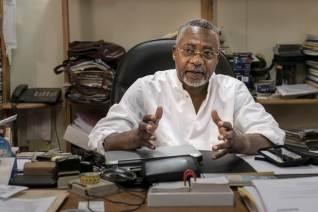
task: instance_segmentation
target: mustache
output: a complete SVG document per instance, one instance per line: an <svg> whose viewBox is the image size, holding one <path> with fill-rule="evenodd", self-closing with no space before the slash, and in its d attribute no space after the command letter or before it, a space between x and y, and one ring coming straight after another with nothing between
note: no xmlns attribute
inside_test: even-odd
<svg viewBox="0 0 318 212"><path fill-rule="evenodd" d="M204 69L202 68L204 67L198 66L197 67L193 67L195 68L190 71L201 73L205 73Z"/></svg>

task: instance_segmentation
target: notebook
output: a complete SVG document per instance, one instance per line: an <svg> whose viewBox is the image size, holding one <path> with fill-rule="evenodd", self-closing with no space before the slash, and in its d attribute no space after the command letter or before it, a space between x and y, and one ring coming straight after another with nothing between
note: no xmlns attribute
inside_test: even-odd
<svg viewBox="0 0 318 212"><path fill-rule="evenodd" d="M181 145L179 146L164 146L158 147L154 150L145 147L138 149L134 151L109 151L105 152L105 162L107 166L117 166L124 165L122 166L137 165L141 165L143 160L163 158L181 156L191 156L200 160L202 159L202 154L196 149L191 145Z"/></svg>

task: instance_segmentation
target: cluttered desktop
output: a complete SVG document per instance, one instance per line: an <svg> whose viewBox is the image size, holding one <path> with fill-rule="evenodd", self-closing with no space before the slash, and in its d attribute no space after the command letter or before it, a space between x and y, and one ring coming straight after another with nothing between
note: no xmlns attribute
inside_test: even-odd
<svg viewBox="0 0 318 212"><path fill-rule="evenodd" d="M312 198L317 197L318 192L311 192L311 198L307 199L307 196L291 195L293 191L300 191L304 194L312 190L312 186L318 185L318 168L316 158L288 147L279 147L263 149L256 155L241 155L229 154L219 159L213 160L211 151L198 151L191 146L161 147L155 150L143 149L136 151L111 151L102 156L97 154L85 152L82 156L57 151L25 153L14 154L0 157L1 173L7 173L1 176L1 208L10 208L14 205L24 205L24 207L44 208L49 211L56 210L72 211L71 208L91 207L92 211L123 210L137 210L150 211L154 209L163 210L181 208L185 211L191 211L198 207L204 211L214 210L219 211L248 211L250 207L256 207L260 211L274 211L291 207L296 207L301 211L308 211L308 207L314 207L316 203ZM274 198L294 198L293 203L286 205L287 200L274 201ZM263 203L253 202L249 201L252 197L262 199ZM268 184L276 186L273 191L268 191ZM289 195L279 192L285 189L290 190ZM30 198L37 201L32 203L25 201ZM119 161L118 154L125 155Z"/></svg>

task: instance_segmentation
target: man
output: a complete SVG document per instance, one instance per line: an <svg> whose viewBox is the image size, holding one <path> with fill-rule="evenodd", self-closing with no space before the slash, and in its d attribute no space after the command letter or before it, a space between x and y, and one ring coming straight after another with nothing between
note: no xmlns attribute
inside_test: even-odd
<svg viewBox="0 0 318 212"><path fill-rule="evenodd" d="M216 75L214 71L218 63L219 49L219 41L217 29L209 22L201 19L191 21L180 27L172 54L176 66L176 70L159 71L152 75L137 80L126 92L119 104L113 105L105 118L101 119L96 125L89 136L89 147L102 153L106 150L123 150L134 149L144 146L153 149L157 146L164 145L175 145L190 144L200 150L210 150L214 152L213 157L218 158L230 152L237 153L254 154L259 148L268 147L273 144L283 144L284 133L278 126L277 122L264 109L260 104L255 103L244 83L234 78L223 75Z"/></svg>

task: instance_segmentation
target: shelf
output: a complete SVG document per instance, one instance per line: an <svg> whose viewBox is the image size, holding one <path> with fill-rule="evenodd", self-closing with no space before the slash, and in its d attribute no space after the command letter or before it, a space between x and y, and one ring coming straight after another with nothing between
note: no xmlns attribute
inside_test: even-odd
<svg viewBox="0 0 318 212"><path fill-rule="evenodd" d="M314 104L318 104L318 99L290 99L272 98L268 98L266 99L256 99L256 103L257 102L263 105L295 105Z"/></svg>
<svg viewBox="0 0 318 212"><path fill-rule="evenodd" d="M42 103L18 103L14 105L16 106L12 106L15 104L13 103L2 103L1 105L0 103L0 108L4 110L10 110L15 108L18 109L28 109L45 108L53 106L48 104Z"/></svg>

